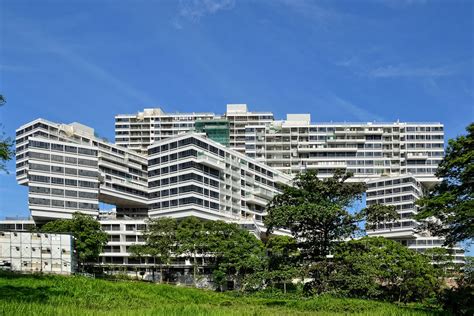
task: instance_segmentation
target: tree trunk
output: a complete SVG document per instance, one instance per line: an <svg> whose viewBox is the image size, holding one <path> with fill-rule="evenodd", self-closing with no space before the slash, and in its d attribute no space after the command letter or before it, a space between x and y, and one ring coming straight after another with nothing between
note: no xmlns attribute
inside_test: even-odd
<svg viewBox="0 0 474 316"><path fill-rule="evenodd" d="M163 281L163 265L160 261L160 285Z"/></svg>
<svg viewBox="0 0 474 316"><path fill-rule="evenodd" d="M196 255L197 257L196 251L194 251L193 256L193 282L196 287L197 282L196 278L197 274L197 260Z"/></svg>
<svg viewBox="0 0 474 316"><path fill-rule="evenodd" d="M284 294L288 293L287 292L286 281L282 284L284 285Z"/></svg>

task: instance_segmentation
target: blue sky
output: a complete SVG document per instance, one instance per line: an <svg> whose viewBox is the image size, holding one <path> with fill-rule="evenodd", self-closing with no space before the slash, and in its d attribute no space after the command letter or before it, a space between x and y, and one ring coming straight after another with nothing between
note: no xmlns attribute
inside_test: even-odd
<svg viewBox="0 0 474 316"><path fill-rule="evenodd" d="M387 0L345 1L267 0L216 0L168 1L98 0L44 1L4 0L0 3L0 91L9 101L0 110L0 120L7 135L14 135L14 130L22 124L39 117L59 122L77 121L95 128L100 135L113 139L114 114L136 112L145 107L162 107L167 111L202 111L225 112L225 103L247 103L252 110L273 111L280 119L287 113L311 113L313 121L440 121L444 123L447 137L453 137L463 132L465 126L474 119L474 58L473 21L474 3L470 1ZM0 216L28 215L26 189L17 185L12 175L0 175ZM7 165L13 172L14 162Z"/></svg>

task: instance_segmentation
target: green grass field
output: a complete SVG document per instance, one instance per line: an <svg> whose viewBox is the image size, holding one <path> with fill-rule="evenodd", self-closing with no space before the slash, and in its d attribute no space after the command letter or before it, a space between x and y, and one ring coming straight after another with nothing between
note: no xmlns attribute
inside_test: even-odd
<svg viewBox="0 0 474 316"><path fill-rule="evenodd" d="M233 293L218 293L211 291L167 285L159 285L147 283L127 281L111 281L78 277L6 274L2 273L0 277L0 315L148 315L313 315L436 315L436 313L418 309L380 302L363 300L334 298L326 296L309 299L276 299L237 295Z"/></svg>

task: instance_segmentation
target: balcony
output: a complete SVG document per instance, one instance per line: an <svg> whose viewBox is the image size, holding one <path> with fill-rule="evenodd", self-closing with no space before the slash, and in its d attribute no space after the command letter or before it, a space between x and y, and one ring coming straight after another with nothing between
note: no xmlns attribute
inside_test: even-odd
<svg viewBox="0 0 474 316"><path fill-rule="evenodd" d="M421 152L419 153L407 153L407 159L411 159L424 160L428 159L428 154L426 153Z"/></svg>
<svg viewBox="0 0 474 316"><path fill-rule="evenodd" d="M196 159L196 162L207 166L216 169L223 170L225 169L225 165L223 162L209 156L203 153L198 153L198 155Z"/></svg>
<svg viewBox="0 0 474 316"><path fill-rule="evenodd" d="M258 197L254 194L245 194L247 195L243 198L249 203L250 203L262 206L266 206L268 202L268 200L265 200L259 197Z"/></svg>
<svg viewBox="0 0 474 316"><path fill-rule="evenodd" d="M257 189L253 190L254 194L257 196L267 199L272 199L274 195L275 194L271 191L263 188L255 188Z"/></svg>

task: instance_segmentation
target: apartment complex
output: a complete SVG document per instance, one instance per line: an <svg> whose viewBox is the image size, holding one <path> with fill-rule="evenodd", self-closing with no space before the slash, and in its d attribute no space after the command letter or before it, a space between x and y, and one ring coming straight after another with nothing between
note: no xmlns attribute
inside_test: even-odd
<svg viewBox="0 0 474 316"><path fill-rule="evenodd" d="M279 192L280 184L289 184L296 173L316 169L321 177L331 176L336 169L343 169L354 173L353 181L368 183L367 205L378 203L395 206L400 215L399 221L378 226L369 235L389 237L419 251L442 244L442 240L419 233L416 228L419 224L413 218L417 211L416 201L438 180L434 175L437 167L443 156L444 131L441 123L312 123L310 114L288 114L286 120L275 120L271 112L249 112L245 104L230 104L222 116L211 113L166 113L159 109L147 109L137 114L118 115L115 119L115 145L96 137L93 129L78 123L60 124L40 119L24 125L17 130L17 182L29 188L29 206L34 222L40 223L59 218L69 218L77 211L98 217L100 202L116 205L114 218L101 219L101 224L109 236L109 242L102 255L102 264L136 264L133 258L129 258L127 249L131 244L142 242L140 231L146 226L144 219L163 216L178 218L193 216L208 220L224 220L238 223L259 236L264 230L265 205Z"/></svg>
<svg viewBox="0 0 474 316"><path fill-rule="evenodd" d="M70 218L75 211L97 217L99 209L99 201L116 205L118 213L124 213L134 216L138 214L146 216L148 201L147 194L148 190L147 181L147 160L145 156L109 143L94 136L94 129L77 123L67 125L50 122L42 119L38 119L19 128L16 132L16 175L18 184L29 186L29 207L33 218L38 222L43 222L60 218Z"/></svg>
<svg viewBox="0 0 474 316"><path fill-rule="evenodd" d="M265 205L279 191L277 183L289 183L290 177L210 139L195 133L179 133L172 137L167 137L147 147L147 153L143 154L108 143L94 136L94 130L78 123L60 124L38 119L17 129L17 180L19 184L29 186L29 205L32 217L37 223L59 218L70 218L75 211L94 216L98 216L100 202L116 205L118 216L133 218L164 216L182 217L193 214L200 218L238 221L251 219L261 223Z"/></svg>
<svg viewBox="0 0 474 316"><path fill-rule="evenodd" d="M419 224L413 218L417 211L415 203L428 189L439 181L435 176L436 170L444 155L444 126L440 123L416 123L400 122L380 123L376 122L358 123L312 123L310 114L288 114L285 120L276 120L271 112L250 112L245 104L229 104L225 113L221 115L209 113L194 114L190 120L190 114L173 114L169 116L176 122L188 120L187 126L178 123L174 123L181 128L169 131L169 127L162 129L161 123L150 127L161 140L174 135L193 131L198 133L205 134L232 149L268 166L291 176L307 170L317 170L319 177L330 177L336 169L343 169L354 174L350 181L369 183L367 195L367 204L376 203L395 205L400 215L400 220L384 227L380 227L369 233L397 239L405 244L414 239L419 237L416 228ZM135 115L121 115L116 117L116 122L121 128L116 130L116 138L122 139L120 145L131 149L135 147L132 141L133 123L142 117L143 111ZM392 184L384 191L374 189L385 187L385 183L409 180L412 184L410 194L406 194L407 187L391 188ZM159 109L154 119L152 111L148 110L150 121L159 120L168 116ZM128 131L122 128L126 119L130 122ZM389 194L385 199L384 194Z"/></svg>
<svg viewBox="0 0 474 316"><path fill-rule="evenodd" d="M210 113L176 114L166 114L161 110L146 110L134 115L120 115L116 117L116 141L118 145L136 150L137 141L133 135L141 133L148 133L157 135L141 143L143 148L156 141L175 135L192 131L200 132L235 150L287 174L294 174L305 170L316 169L321 177L330 176L336 168L354 172L355 181L365 181L383 176L395 176L405 174L411 174L425 182L434 182L438 181L434 176L436 169L444 154L444 126L440 123L409 123L403 122L381 123L312 123L310 114L288 114L286 120L275 120L271 112L250 112L245 104L229 104L224 115L217 115ZM140 129L143 124L135 122L140 120L161 121L164 117L168 121L167 125L149 123L144 129ZM220 132L209 131L217 125ZM144 113L149 113L145 118Z"/></svg>

